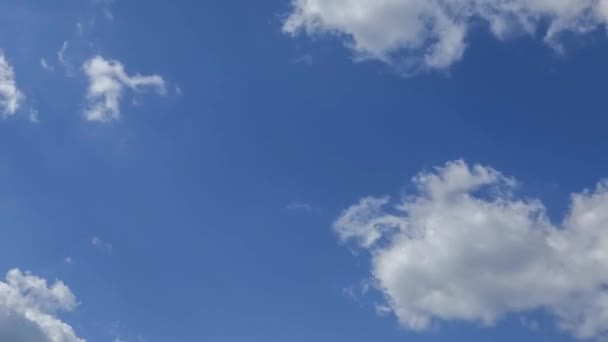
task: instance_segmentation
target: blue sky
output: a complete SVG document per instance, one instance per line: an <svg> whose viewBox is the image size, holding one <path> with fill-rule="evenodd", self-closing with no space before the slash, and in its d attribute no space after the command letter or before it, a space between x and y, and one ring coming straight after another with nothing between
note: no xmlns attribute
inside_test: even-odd
<svg viewBox="0 0 608 342"><path fill-rule="evenodd" d="M299 0L187 2L103 0L7 1L0 3L0 228L0 294L0 341L219 341L514 341L556 341L599 340L608 333L607 255L608 204L606 134L605 58L608 53L606 1L512 1L509 8L495 0L426 3L421 1Z"/></svg>

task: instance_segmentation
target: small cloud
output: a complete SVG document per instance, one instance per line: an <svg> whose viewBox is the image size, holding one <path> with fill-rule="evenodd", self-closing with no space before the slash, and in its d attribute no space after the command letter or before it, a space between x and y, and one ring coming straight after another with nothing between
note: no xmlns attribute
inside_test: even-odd
<svg viewBox="0 0 608 342"><path fill-rule="evenodd" d="M113 22L115 18L113 13L109 10L108 9L104 9L103 12L104 17L107 21L112 22Z"/></svg>
<svg viewBox="0 0 608 342"><path fill-rule="evenodd" d="M310 205L310 204L302 202L292 202L288 204L286 208L289 210L298 211L304 211L309 212L314 210L313 206Z"/></svg>
<svg viewBox="0 0 608 342"><path fill-rule="evenodd" d="M40 65L44 70L49 71L54 71L54 67L50 65L44 57L43 56L40 60Z"/></svg>
<svg viewBox="0 0 608 342"><path fill-rule="evenodd" d="M104 241L98 237L93 237L91 240L92 245L98 250L107 254L111 254L113 250L113 246L109 243Z"/></svg>
<svg viewBox="0 0 608 342"><path fill-rule="evenodd" d="M68 41L64 41L61 48L60 49L57 53L57 56L60 63L65 66L67 65L66 56L66 52L68 48L69 44L69 42ZM81 25L77 23L77 27L81 27Z"/></svg>
<svg viewBox="0 0 608 342"><path fill-rule="evenodd" d="M59 62L64 68L66 72L67 76L74 76L75 72L77 68L75 67L73 62L68 54L68 50L70 49L70 45L71 45L69 41L64 41L61 47L57 53L57 58Z"/></svg>
<svg viewBox="0 0 608 342"><path fill-rule="evenodd" d="M388 316L394 311L389 306L382 304L376 304L375 308L376 312L379 316L384 317Z"/></svg>
<svg viewBox="0 0 608 342"><path fill-rule="evenodd" d="M29 121L33 123L40 123L39 117L39 113L38 110L34 109L30 109L28 117Z"/></svg>
<svg viewBox="0 0 608 342"><path fill-rule="evenodd" d="M64 260L65 263L68 264L72 264L73 261L71 257L66 257Z"/></svg>
<svg viewBox="0 0 608 342"><path fill-rule="evenodd" d="M289 203L286 207L287 210L297 212L312 213L319 214L323 212L323 209L302 201L294 201Z"/></svg>
<svg viewBox="0 0 608 342"><path fill-rule="evenodd" d="M158 75L142 75L138 74L128 75L123 64L115 60L107 60L100 56L96 56L85 62L83 69L89 80L89 84L87 94L88 105L84 112L85 118L89 121L106 122L118 120L120 117L120 101L124 94L125 88L134 92L142 92L149 89L153 89L160 95L166 95L166 88L164 79Z"/></svg>
<svg viewBox="0 0 608 342"><path fill-rule="evenodd" d="M366 280L362 281L357 285L350 286L343 289L343 294L351 299L358 302L368 293L372 286L370 282Z"/></svg>
<svg viewBox="0 0 608 342"><path fill-rule="evenodd" d="M299 57L294 60L294 63L299 64L312 65L313 63L313 59L312 55L308 54L306 54Z"/></svg>
<svg viewBox="0 0 608 342"><path fill-rule="evenodd" d="M83 26L81 22L77 22L76 25L76 29L78 34L81 36L84 34L84 30Z"/></svg>
<svg viewBox="0 0 608 342"><path fill-rule="evenodd" d="M176 95L181 97L182 95L183 97L183 92L180 86L176 85L175 88L175 93Z"/></svg>
<svg viewBox="0 0 608 342"><path fill-rule="evenodd" d="M347 297L356 301L358 301L359 297L358 297L356 292L354 288L352 286L350 287L343 288L342 293Z"/></svg>

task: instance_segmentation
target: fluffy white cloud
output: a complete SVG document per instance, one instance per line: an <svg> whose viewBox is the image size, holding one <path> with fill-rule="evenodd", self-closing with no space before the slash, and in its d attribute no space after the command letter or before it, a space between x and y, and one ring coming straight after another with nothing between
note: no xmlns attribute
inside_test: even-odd
<svg viewBox="0 0 608 342"><path fill-rule="evenodd" d="M10 270L6 277L6 281L0 281L0 341L23 342L83 342L86 341L77 337L71 326L61 321L55 314L59 311L72 311L77 305L76 298L67 286L59 280L49 286L45 280L36 276L16 270Z"/></svg>
<svg viewBox="0 0 608 342"><path fill-rule="evenodd" d="M159 94L164 95L166 91L165 83L162 77L157 75L143 76L138 74L131 76L127 74L124 67L119 61L113 60L107 60L100 56L97 56L85 62L83 68L89 80L89 85L87 93L88 105L84 113L87 120L105 122L119 119L120 115L120 101L126 88L133 91L140 92L149 89L156 90Z"/></svg>
<svg viewBox="0 0 608 342"><path fill-rule="evenodd" d="M491 168L478 165L470 166L462 161L454 161L431 172L421 173L412 180L418 191L391 206L388 198L365 198L345 211L335 222L334 228L341 240L354 242L371 253L373 282L386 298L386 307L408 328L422 331L443 320L476 321L490 326L507 314L543 310L556 317L559 326L579 338L605 337L608 333L608 216L608 182L600 182L595 190L573 194L569 211L560 224L551 223L540 200L517 198L513 193L516 181Z"/></svg>
<svg viewBox="0 0 608 342"><path fill-rule="evenodd" d="M5 118L16 113L24 99L24 95L18 88L16 83L14 70L7 60L4 54L0 50L0 118Z"/></svg>
<svg viewBox="0 0 608 342"><path fill-rule="evenodd" d="M282 27L286 33L293 34L303 31L309 34L327 33L346 37L349 45L362 58L371 58L381 60L405 71L420 69L440 69L448 67L462 58L467 44L466 38L471 28L481 21L486 23L493 34L500 39L523 33L533 35L542 28L545 41L558 48L558 34L565 32L583 33L604 26L608 23L608 0L383 0L292 0L292 10Z"/></svg>

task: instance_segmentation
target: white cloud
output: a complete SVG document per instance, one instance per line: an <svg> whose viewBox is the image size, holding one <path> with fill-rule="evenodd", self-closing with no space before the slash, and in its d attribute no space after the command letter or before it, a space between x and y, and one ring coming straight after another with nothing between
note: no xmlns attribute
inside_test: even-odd
<svg viewBox="0 0 608 342"><path fill-rule="evenodd" d="M15 114L19 108L25 97L21 91L17 87L14 70L7 60L4 54L0 50L0 118L6 118Z"/></svg>
<svg viewBox="0 0 608 342"><path fill-rule="evenodd" d="M77 305L76 298L67 286L59 280L49 286L46 280L18 270L12 270L7 273L6 282L0 281L0 341L23 342L83 342L86 341L77 337L71 326L61 321L55 314L59 311L72 311Z"/></svg>
<svg viewBox="0 0 608 342"><path fill-rule="evenodd" d="M83 67L86 74L89 80L89 85L87 95L88 105L84 113L87 120L94 121L106 122L119 119L120 115L120 101L126 88L138 92L148 89L156 90L159 94L164 95L166 91L165 87L165 83L162 77L157 75L143 76L138 74L130 76L126 72L124 67L119 61L113 60L107 60L100 56L96 56L85 63Z"/></svg>
<svg viewBox="0 0 608 342"><path fill-rule="evenodd" d="M551 223L540 200L518 198L513 193L517 183L492 168L455 161L433 171L421 173L412 180L417 189L393 206L388 198L365 198L345 211L335 222L334 228L342 242L353 242L370 251L372 259L372 279L377 289L385 295L386 303L380 306L389 309L406 328L424 330L442 321L466 321L492 325L508 314L522 314L541 309L556 317L559 326L579 338L607 337L608 331L608 181L600 182L596 189L572 195L570 210L560 224Z"/></svg>
<svg viewBox="0 0 608 342"><path fill-rule="evenodd" d="M482 21L497 38L503 39L520 34L533 35L541 31L545 41L559 49L559 34L566 32L582 33L605 26L608 22L608 0L401 0L292 0L292 10L284 23L283 30L290 35L304 32L311 35L320 34L331 34L343 37L360 58L369 58L381 60L407 72L422 69L442 69L448 67L462 58L467 45L467 37L476 22Z"/></svg>

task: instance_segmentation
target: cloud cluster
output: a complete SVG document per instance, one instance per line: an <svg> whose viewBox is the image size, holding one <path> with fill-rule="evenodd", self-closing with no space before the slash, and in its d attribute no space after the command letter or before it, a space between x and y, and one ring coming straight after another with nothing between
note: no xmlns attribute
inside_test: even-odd
<svg viewBox="0 0 608 342"><path fill-rule="evenodd" d="M89 121L106 122L120 119L120 103L126 89L135 92L143 92L151 89L162 95L166 95L166 85L164 79L158 75L152 75L146 76L137 74L133 75L128 75L122 63L116 60L108 60L96 55L85 62L82 69L88 80L88 84L86 96L87 104L84 113L85 118ZM25 100L25 96L17 86L14 69L9 63L2 51L0 51L0 119L5 119L16 114ZM66 60L64 55L67 44L66 41L58 54L59 61L69 70L71 66ZM33 122L39 122L37 109L29 108L29 120ZM45 71L52 71L55 69L42 57L39 64Z"/></svg>
<svg viewBox="0 0 608 342"><path fill-rule="evenodd" d="M0 50L0 118L5 118L13 115L16 113L24 99L24 95L18 88L16 83L14 70L7 60L4 54Z"/></svg>
<svg viewBox="0 0 608 342"><path fill-rule="evenodd" d="M166 92L165 83L162 77L157 75L143 76L138 74L131 76L127 74L124 67L119 61L113 60L107 60L100 56L96 56L85 62L83 67L89 81L88 91L87 92L88 106L85 112L86 119L90 121L95 121L106 122L119 119L120 115L120 101L125 89L140 92L149 89L155 90L163 96Z"/></svg>
<svg viewBox="0 0 608 342"><path fill-rule="evenodd" d="M77 305L76 298L67 286L60 280L49 286L45 280L30 274L15 269L8 272L5 281L0 281L0 341L23 342L85 342L77 336L71 326L61 321L55 314L59 311L72 311Z"/></svg>
<svg viewBox="0 0 608 342"><path fill-rule="evenodd" d="M349 46L356 52L359 58L370 58L380 60L407 71L423 69L444 69L461 59L467 45L467 36L473 27L482 22L500 40L514 35L542 33L545 42L559 49L559 35L565 32L583 33L605 26L608 22L608 0L292 0L292 10L284 23L283 30L292 35L302 31L308 34L330 34L345 37Z"/></svg>
<svg viewBox="0 0 608 342"><path fill-rule="evenodd" d="M561 223L555 224L548 219L545 206L538 200L517 198L514 194L516 181L491 168L478 165L470 166L462 161L454 161L432 171L420 173L412 180L417 190L392 206L388 198L365 198L345 211L335 222L334 229L342 241L355 243L371 252L373 282L386 298L386 309L393 313L406 328L424 330L442 321L452 320L474 322L491 325L506 315L542 310L556 317L559 327L579 338L605 337L608 332L608 218L608 182L600 182L595 190L572 194L570 209Z"/></svg>

